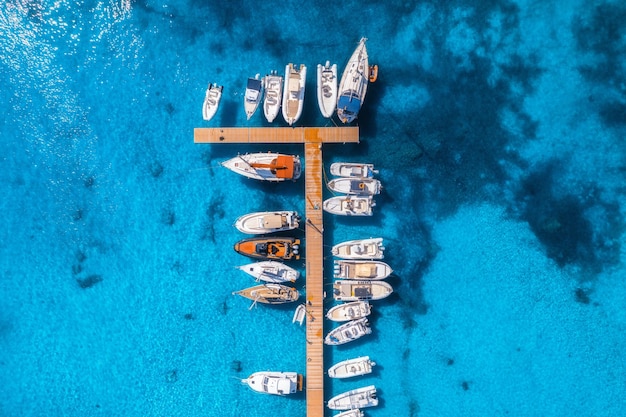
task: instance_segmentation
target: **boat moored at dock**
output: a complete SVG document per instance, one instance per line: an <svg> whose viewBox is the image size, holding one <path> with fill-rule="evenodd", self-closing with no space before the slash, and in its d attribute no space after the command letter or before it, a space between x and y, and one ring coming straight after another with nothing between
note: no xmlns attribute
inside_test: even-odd
<svg viewBox="0 0 626 417"><path fill-rule="evenodd" d="M252 276L257 280L274 283L295 282L300 276L300 272L289 266L277 261L262 261L239 266L236 268Z"/></svg>
<svg viewBox="0 0 626 417"><path fill-rule="evenodd" d="M338 301L354 301L379 300L387 297L393 293L393 289L391 285L383 281L365 281L343 280L338 280L333 283L333 298Z"/></svg>
<svg viewBox="0 0 626 417"><path fill-rule="evenodd" d="M380 280L388 277L393 271L389 265L381 261L367 260L334 260L334 277L339 279L358 280Z"/></svg>
<svg viewBox="0 0 626 417"><path fill-rule="evenodd" d="M379 173L379 171L374 169L374 164L362 163L337 162L331 164L330 169L330 174L336 176L340 177L355 178L371 178L375 175Z"/></svg>
<svg viewBox="0 0 626 417"><path fill-rule="evenodd" d="M280 112L282 99L283 77L278 75L276 71L270 71L272 72L264 77L264 84L265 94L263 108L266 119L269 123L273 122Z"/></svg>
<svg viewBox="0 0 626 417"><path fill-rule="evenodd" d="M241 254L252 258L272 260L281 260L299 259L300 255L299 250L300 240L293 237L268 237L266 238L260 237L258 238L251 238L242 240L236 243L234 247L235 251Z"/></svg>
<svg viewBox="0 0 626 417"><path fill-rule="evenodd" d="M329 368L327 372L329 377L342 379L343 378L347 378L364 375L371 373L373 368L376 364L374 361L370 360L369 356L364 356L351 359L345 360L338 363Z"/></svg>
<svg viewBox="0 0 626 417"><path fill-rule="evenodd" d="M247 214L242 216L237 219L234 225L237 229L243 233L250 234L264 234L292 230L298 228L300 219L298 213L294 211L268 211L266 212L256 212Z"/></svg>
<svg viewBox="0 0 626 417"><path fill-rule="evenodd" d="M382 188L381 182L379 180L372 178L347 178L341 177L329 181L327 185L330 190L337 193L349 194L351 195L370 196L378 194L381 192Z"/></svg>
<svg viewBox="0 0 626 417"><path fill-rule="evenodd" d="M239 155L221 163L221 165L243 176L254 179L268 181L276 181L297 180L301 174L301 162L299 156L281 154L279 153L266 152L264 153L251 153Z"/></svg>
<svg viewBox="0 0 626 417"><path fill-rule="evenodd" d="M330 64L330 61L326 61L325 65L319 64L317 66L317 98L320 111L325 118L331 118L336 108L338 88L337 83L337 64Z"/></svg>
<svg viewBox="0 0 626 417"><path fill-rule="evenodd" d="M324 343L328 345L341 345L358 339L372 332L368 322L367 318L360 318L362 319L352 320L330 331L324 339Z"/></svg>
<svg viewBox="0 0 626 417"><path fill-rule="evenodd" d="M283 90L282 111L283 116L286 122L291 126L299 119L302 113L306 82L306 73L307 69L305 65L301 64L297 70L291 62L285 67L285 85Z"/></svg>
<svg viewBox="0 0 626 417"><path fill-rule="evenodd" d="M260 77L260 74L256 74L255 78L248 78L244 98L244 107L248 121L256 111L261 101L262 96L263 92L263 81Z"/></svg>
<svg viewBox="0 0 626 417"><path fill-rule="evenodd" d="M364 387L345 392L330 399L327 404L328 408L336 410L343 410L358 409L368 407L377 406L378 404L377 392L374 385Z"/></svg>
<svg viewBox="0 0 626 417"><path fill-rule="evenodd" d="M375 206L375 202L371 196L356 196L349 195L343 196L331 197L323 202L323 209L328 212L336 215L353 216L370 216L373 214L372 207Z"/></svg>
<svg viewBox="0 0 626 417"><path fill-rule="evenodd" d="M274 283L266 283L233 292L233 295L239 295L253 301L252 308L257 302L265 304L282 304L297 301L300 294L295 288L280 284Z"/></svg>
<svg viewBox="0 0 626 417"><path fill-rule="evenodd" d="M371 306L368 301L353 301L351 302L343 303L333 307L326 312L326 318L332 321L341 322L359 319L368 316L371 312Z"/></svg>
<svg viewBox="0 0 626 417"><path fill-rule="evenodd" d="M259 393L278 395L287 395L302 391L303 383L303 375L293 372L281 372L264 371L254 373L247 378L242 380L242 383L246 384L253 390Z"/></svg>
<svg viewBox="0 0 626 417"><path fill-rule="evenodd" d="M344 259L384 259L384 253L383 238L368 238L370 239L351 240L334 245L331 250L332 254L337 257Z"/></svg>
<svg viewBox="0 0 626 417"><path fill-rule="evenodd" d="M369 69L368 56L365 43L367 39L363 37L352 54L344 71L339 86L337 109L337 114L342 123L350 123L356 119L363 103L367 90L369 79Z"/></svg>

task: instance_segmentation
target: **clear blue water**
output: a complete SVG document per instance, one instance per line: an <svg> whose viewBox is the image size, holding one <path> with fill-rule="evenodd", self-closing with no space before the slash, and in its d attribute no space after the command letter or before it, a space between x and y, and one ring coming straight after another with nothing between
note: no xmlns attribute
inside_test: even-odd
<svg viewBox="0 0 626 417"><path fill-rule="evenodd" d="M303 209L302 184L271 185L250 182L218 166L218 162L239 152L265 150L269 147L193 145L194 126L266 126L260 111L246 123L242 100L246 78L294 62L314 66L329 59L343 67L360 36L367 36L371 61L380 64L380 80L371 85L359 119L362 144L324 146L327 162L345 159L376 163L385 188L372 219L326 218L327 244L360 237L384 236L387 248L386 259L395 270L394 296L375 305L374 334L356 343L327 350L328 363L367 353L379 364L372 375L359 380L327 381L327 396L374 382L380 390L381 406L366 410L367 416L624 416L626 391L625 180L626 88L624 82L626 5L617 1L346 2L87 0L7 0L0 5L1 202L4 219L0 238L0 414L4 416L234 416L305 415L304 395L286 399L255 395L236 380L264 369L304 371L304 328L291 323L292 308L248 308L249 302L230 293L254 282L232 266L249 262L229 249L241 236L231 225L240 214L264 209ZM208 82L223 83L225 95L215 120L202 122L201 105ZM325 126L316 106L313 75L309 74L305 111L299 125ZM272 150L301 153L299 146L273 146Z"/></svg>

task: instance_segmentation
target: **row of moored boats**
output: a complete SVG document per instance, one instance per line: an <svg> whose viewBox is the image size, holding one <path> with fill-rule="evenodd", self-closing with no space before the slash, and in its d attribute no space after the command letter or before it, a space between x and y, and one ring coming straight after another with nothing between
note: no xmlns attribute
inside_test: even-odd
<svg viewBox="0 0 626 417"><path fill-rule="evenodd" d="M377 80L378 67L374 65L370 66L365 42L367 38L362 38L350 58L338 85L337 78L337 65L329 62L317 65L317 96L320 113L329 119L336 111L339 119L344 123L349 123L356 119L367 92L368 83ZM244 107L248 121L261 105L266 119L271 124L282 110L283 119L291 126L299 120L303 110L307 71L306 65L302 64L298 67L290 63L285 66L284 77L273 71L261 78L259 74L248 79L244 96ZM207 88L203 105L203 120L211 120L217 112L223 94L223 86L212 83Z"/></svg>

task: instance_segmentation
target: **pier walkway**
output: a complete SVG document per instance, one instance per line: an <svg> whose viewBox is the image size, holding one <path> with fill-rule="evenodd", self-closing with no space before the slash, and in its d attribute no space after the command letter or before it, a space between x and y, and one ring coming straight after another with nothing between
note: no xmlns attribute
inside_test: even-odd
<svg viewBox="0 0 626 417"><path fill-rule="evenodd" d="M261 128L194 128L194 143L304 143L305 216L306 284L306 304L307 308L306 327L306 387L307 417L324 417L324 331L323 327L324 317L323 303L324 299L323 254L323 212L322 208L323 172L322 143L359 143L359 127L323 127L319 128L303 127L263 127Z"/></svg>

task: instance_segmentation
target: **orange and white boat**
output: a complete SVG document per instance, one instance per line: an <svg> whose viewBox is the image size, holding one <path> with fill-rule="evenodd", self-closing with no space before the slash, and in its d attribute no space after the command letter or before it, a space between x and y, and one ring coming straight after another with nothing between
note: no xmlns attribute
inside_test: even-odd
<svg viewBox="0 0 626 417"><path fill-rule="evenodd" d="M250 178L267 181L276 181L295 180L299 178L301 174L301 162L299 156L281 154L277 153L268 152L266 153L250 153L237 156L221 163L221 165L239 174Z"/></svg>
<svg viewBox="0 0 626 417"><path fill-rule="evenodd" d="M292 237L259 237L241 240L234 245L234 250L242 255L257 259L280 260L289 260L293 259L298 260L300 257L299 250L300 240Z"/></svg>

